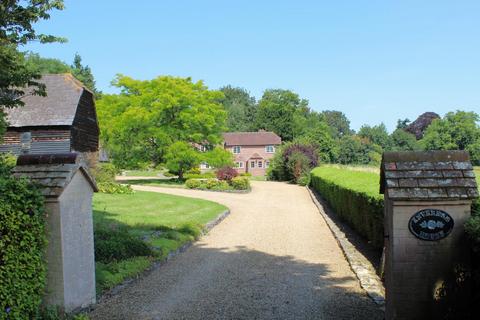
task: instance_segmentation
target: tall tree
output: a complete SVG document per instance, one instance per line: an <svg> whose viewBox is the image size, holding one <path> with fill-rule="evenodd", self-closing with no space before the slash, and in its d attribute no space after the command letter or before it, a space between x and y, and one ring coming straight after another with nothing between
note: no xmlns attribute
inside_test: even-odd
<svg viewBox="0 0 480 320"><path fill-rule="evenodd" d="M104 95L97 103L97 110L101 132L102 143L110 154L115 164L125 168L137 167L142 163L161 163L164 159L168 146L177 141L181 141L191 144L209 145L210 148L221 142L221 134L225 129L226 114L222 105L217 102L224 96L221 92L209 90L201 81L195 83L189 78L179 78L167 76L158 77L152 80L142 81L119 75L113 83L116 87L120 88L121 93L117 95Z"/></svg>
<svg viewBox="0 0 480 320"><path fill-rule="evenodd" d="M37 53L28 52L25 57L26 62L29 68L35 71L40 74L57 74L71 72L70 66L64 62L58 59L52 58L46 58L42 57Z"/></svg>
<svg viewBox="0 0 480 320"><path fill-rule="evenodd" d="M353 130L350 129L350 122L344 113L339 111L331 110L326 110L321 112L321 114L324 118L326 122L332 129L332 135L336 138L340 138L344 136L353 134Z"/></svg>
<svg viewBox="0 0 480 320"><path fill-rule="evenodd" d="M80 81L99 98L102 93L96 89L94 77L89 66L82 65L82 59L79 53L75 54L73 64L69 65L58 59L41 57L39 54L30 52L26 54L25 59L27 64L30 69L40 74L48 74L71 73L74 77Z"/></svg>
<svg viewBox="0 0 480 320"><path fill-rule="evenodd" d="M426 150L466 150L470 152L472 160L475 164L480 164L480 127L478 123L480 120L480 116L474 112L457 111L447 113L443 119L435 119L426 130L424 137L421 141L421 143Z"/></svg>
<svg viewBox="0 0 480 320"><path fill-rule="evenodd" d="M77 52L74 57L73 65L72 63L71 67L70 65L72 74L88 88L94 92L98 99L101 94L101 92L97 90L95 81L91 69L88 65L83 65L81 56Z"/></svg>
<svg viewBox="0 0 480 320"><path fill-rule="evenodd" d="M231 132L236 131L250 131L254 129L254 122L256 114L256 103L254 97L250 96L249 92L242 88L234 87L229 85L219 89L225 95L220 101L223 105L227 113L227 130Z"/></svg>
<svg viewBox="0 0 480 320"><path fill-rule="evenodd" d="M339 140L339 148L338 161L343 164L378 164L381 159L381 154L382 150L380 146L374 144L368 139L360 137L356 135L346 135Z"/></svg>
<svg viewBox="0 0 480 320"><path fill-rule="evenodd" d="M415 135L412 134L402 129L397 129L392 133L390 137L391 143L391 151L410 151L421 150L421 147L416 139Z"/></svg>
<svg viewBox="0 0 480 320"><path fill-rule="evenodd" d="M380 125L372 126L367 125L363 125L358 132L358 136L369 139L373 143L380 146L385 150L389 150L391 146L391 141L385 125L382 122Z"/></svg>
<svg viewBox="0 0 480 320"><path fill-rule="evenodd" d="M6 125L4 108L11 108L23 105L21 98L25 93L23 88L27 86L32 86L37 88L30 93L35 94L45 95L45 88L36 81L41 76L36 72L28 68L24 58L24 54L19 51L18 47L32 41L37 41L45 43L65 40L50 35L38 34L33 27L35 23L41 20L46 20L50 18L49 12L54 9L63 10L63 0L9 0L0 2L0 116L0 137L3 136Z"/></svg>
<svg viewBox="0 0 480 320"><path fill-rule="evenodd" d="M259 103L257 112L256 125L257 128L272 131L279 135L284 141L290 141L294 139L295 135L295 118L308 110L308 101L300 98L297 94L289 90L275 89L270 89L265 91Z"/></svg>

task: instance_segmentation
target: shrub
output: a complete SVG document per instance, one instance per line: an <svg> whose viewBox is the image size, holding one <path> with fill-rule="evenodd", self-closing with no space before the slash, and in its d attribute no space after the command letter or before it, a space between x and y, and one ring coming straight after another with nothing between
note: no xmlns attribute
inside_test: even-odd
<svg viewBox="0 0 480 320"><path fill-rule="evenodd" d="M190 179L185 182L185 186L190 189L196 189L201 187L202 181L198 179Z"/></svg>
<svg viewBox="0 0 480 320"><path fill-rule="evenodd" d="M173 177L176 175L168 171L167 171L162 174L166 177Z"/></svg>
<svg viewBox="0 0 480 320"><path fill-rule="evenodd" d="M186 174L200 175L201 173L201 171L199 167L193 167L195 168L191 168Z"/></svg>
<svg viewBox="0 0 480 320"><path fill-rule="evenodd" d="M212 188L210 189L218 191L224 191L231 190L233 189L227 181L221 180Z"/></svg>
<svg viewBox="0 0 480 320"><path fill-rule="evenodd" d="M103 182L101 183L97 183L97 186L100 192L110 194L133 194L134 192L130 185L118 184L120 183L112 182Z"/></svg>
<svg viewBox="0 0 480 320"><path fill-rule="evenodd" d="M215 179L210 179L206 180L206 188L208 189L212 189L219 185L219 180Z"/></svg>
<svg viewBox="0 0 480 320"><path fill-rule="evenodd" d="M92 169L91 172L95 179L97 183L103 183L107 182L111 183L114 182L116 174L120 173L119 172L119 171L113 164L109 163L100 163L102 164L98 164L96 168Z"/></svg>
<svg viewBox="0 0 480 320"><path fill-rule="evenodd" d="M250 188L250 180L246 177L236 177L231 180L231 184L234 190L249 190Z"/></svg>
<svg viewBox="0 0 480 320"><path fill-rule="evenodd" d="M311 173L311 179L310 184L327 202L339 217L347 223L361 235L370 241L376 248L382 248L384 240L383 237L383 213L384 209L383 200L383 196L379 194L379 175L375 173L348 170L340 168L326 167L320 167L314 169Z"/></svg>
<svg viewBox="0 0 480 320"><path fill-rule="evenodd" d="M219 180L223 180L230 181L239 174L237 172L234 168L228 167L224 167L217 170L216 175Z"/></svg>
<svg viewBox="0 0 480 320"><path fill-rule="evenodd" d="M271 162L270 166L267 171L267 178L270 180L291 181L298 183L301 177L309 174L310 170L318 164L318 151L316 146L298 141L287 143L278 150Z"/></svg>
<svg viewBox="0 0 480 320"><path fill-rule="evenodd" d="M197 174L185 174L184 177L186 179L203 179L214 178L216 177L215 173L211 172L205 172L207 173Z"/></svg>
<svg viewBox="0 0 480 320"><path fill-rule="evenodd" d="M240 176L250 177L253 175L249 172L244 172L246 173L241 173Z"/></svg>
<svg viewBox="0 0 480 320"><path fill-rule="evenodd" d="M16 179L9 174L12 165L11 161L7 163L4 157L0 157L0 298L0 319L29 319L34 318L38 311L43 293L46 277L46 268L44 260L46 241L44 207L44 200L38 188L27 179Z"/></svg>
<svg viewBox="0 0 480 320"><path fill-rule="evenodd" d="M154 254L150 247L144 242L128 233L128 230L119 226L101 227L97 225L94 232L95 254L95 260L104 263L108 263L113 261L117 261L139 256L151 256Z"/></svg>

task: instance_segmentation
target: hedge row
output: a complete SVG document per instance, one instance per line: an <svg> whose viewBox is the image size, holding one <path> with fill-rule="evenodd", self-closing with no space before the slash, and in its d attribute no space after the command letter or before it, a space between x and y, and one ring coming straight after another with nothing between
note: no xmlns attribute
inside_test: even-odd
<svg viewBox="0 0 480 320"><path fill-rule="evenodd" d="M382 248L384 240L383 235L384 226L383 223L384 207L383 202L383 196L379 194L379 175L375 173L349 170L325 166L316 168L311 173L311 177L310 186L319 193L323 197L338 216L361 235L370 241L375 247Z"/></svg>
<svg viewBox="0 0 480 320"><path fill-rule="evenodd" d="M29 181L25 179L16 179L10 175L8 165L0 155L0 297L0 319L34 319L38 314L39 308L44 290L46 275L46 267L44 257L46 246L45 221L43 198L39 190Z"/></svg>

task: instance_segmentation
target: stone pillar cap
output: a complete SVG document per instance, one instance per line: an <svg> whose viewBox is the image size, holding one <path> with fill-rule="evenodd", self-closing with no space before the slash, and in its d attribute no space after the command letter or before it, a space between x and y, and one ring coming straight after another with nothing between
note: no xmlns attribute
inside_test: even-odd
<svg viewBox="0 0 480 320"><path fill-rule="evenodd" d="M474 199L479 196L478 189L472 165L470 161L470 157L468 151L425 151L423 152L385 152L382 158L380 184L380 193L385 194L390 200L453 200Z"/></svg>
<svg viewBox="0 0 480 320"><path fill-rule="evenodd" d="M20 155L17 160L17 166L12 170L15 177L25 177L38 184L42 189L42 194L48 198L55 198L60 196L73 177L76 172L80 170L91 186L94 192L99 192L95 182L84 165L80 161L77 153L66 153L64 154L50 154L28 155Z"/></svg>

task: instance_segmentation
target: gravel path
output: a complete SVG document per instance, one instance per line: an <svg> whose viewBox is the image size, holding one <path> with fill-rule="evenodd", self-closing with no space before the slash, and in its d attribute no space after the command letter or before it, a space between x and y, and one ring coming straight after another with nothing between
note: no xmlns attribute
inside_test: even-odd
<svg viewBox="0 0 480 320"><path fill-rule="evenodd" d="M221 203L231 208L231 214L208 234L186 251L123 290L117 295L98 305L90 315L92 319L383 319L383 312L367 297L350 268L333 236L312 201L306 189L295 185L273 182L253 182L252 192L247 194L235 194L138 186L134 189L201 198Z"/></svg>

